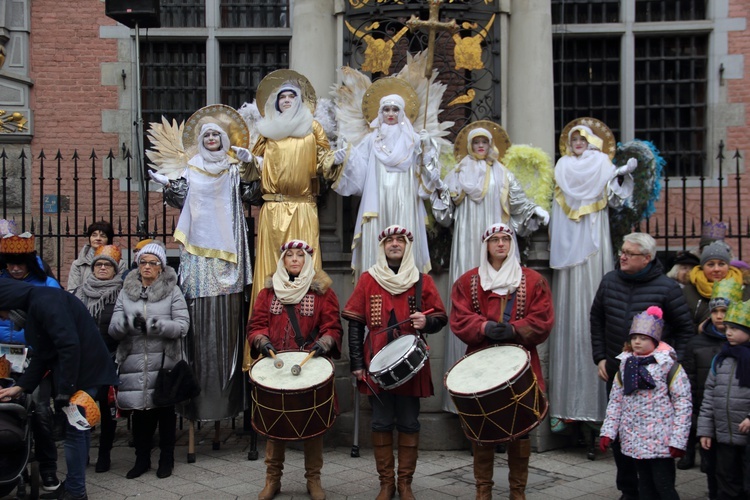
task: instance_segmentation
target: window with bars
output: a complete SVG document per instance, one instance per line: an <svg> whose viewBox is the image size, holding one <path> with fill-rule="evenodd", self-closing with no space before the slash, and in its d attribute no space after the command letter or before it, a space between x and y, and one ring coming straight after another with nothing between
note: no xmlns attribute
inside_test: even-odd
<svg viewBox="0 0 750 500"><path fill-rule="evenodd" d="M702 174L705 160L705 150L707 114L707 105L708 35L682 35L678 36L638 36L635 40L635 137L652 141L658 146L667 163L668 172L672 175L698 176Z"/></svg>
<svg viewBox="0 0 750 500"><path fill-rule="evenodd" d="M636 22L657 22L698 20L706 19L707 0L636 0Z"/></svg>
<svg viewBox="0 0 750 500"><path fill-rule="evenodd" d="M605 23L615 23L620 21L620 0L551 0L552 14L553 24L582 24Z"/></svg>
<svg viewBox="0 0 750 500"><path fill-rule="evenodd" d="M278 28L289 27L288 16L289 7L288 1L270 0L221 0L221 26L229 28Z"/></svg>
<svg viewBox="0 0 750 500"><path fill-rule="evenodd" d="M707 0L627 0L623 2L610 2L598 0L552 0L553 16L555 24L576 24L575 29L558 28L554 37L555 123L558 132L572 119L582 116L592 116L605 122L620 141L624 136L653 141L667 161L666 174L676 176L699 176L705 173L709 119L707 99L709 62L708 53L710 35L703 26L696 28L692 21L707 19ZM653 32L654 23L664 23L664 32ZM623 21L611 9L628 14ZM610 27L604 24L615 20L619 23ZM627 122L628 130L620 130Z"/></svg>
<svg viewBox="0 0 750 500"><path fill-rule="evenodd" d="M252 101L260 81L269 73L278 69L287 68L289 64L289 50L287 42L254 42L226 41L221 43L221 102L230 106L238 108L246 102Z"/></svg>
<svg viewBox="0 0 750 500"><path fill-rule="evenodd" d="M160 12L161 26L165 28L172 27L205 27L205 0L160 0Z"/></svg>
<svg viewBox="0 0 750 500"><path fill-rule="evenodd" d="M615 136L619 137L620 109L620 39L613 37L608 38L561 38L555 40L553 48L556 59L554 66L556 136L569 121L582 116L589 116L599 119L609 126Z"/></svg>
<svg viewBox="0 0 750 500"><path fill-rule="evenodd" d="M142 107L144 123L160 122L162 116L179 121L186 119L196 110L206 103L206 50L204 42L147 42L141 44Z"/></svg>

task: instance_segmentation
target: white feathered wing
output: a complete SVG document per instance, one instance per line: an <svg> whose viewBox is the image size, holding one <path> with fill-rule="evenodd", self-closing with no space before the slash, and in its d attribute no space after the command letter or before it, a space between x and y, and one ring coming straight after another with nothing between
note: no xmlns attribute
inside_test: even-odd
<svg viewBox="0 0 750 500"><path fill-rule="evenodd" d="M150 122L147 135L153 147L147 150L146 154L150 162L149 166L158 173L167 176L171 181L180 177L187 165L188 159L182 140L184 127L184 122L178 125L173 118L171 125L166 118L162 116L162 123Z"/></svg>
<svg viewBox="0 0 750 500"><path fill-rule="evenodd" d="M341 83L332 86L331 94L336 105L336 117L338 124L339 148L346 142L355 146L370 132L369 124L363 115L362 106L362 100L367 90L372 83L370 78L359 71L350 67L342 67L339 71Z"/></svg>

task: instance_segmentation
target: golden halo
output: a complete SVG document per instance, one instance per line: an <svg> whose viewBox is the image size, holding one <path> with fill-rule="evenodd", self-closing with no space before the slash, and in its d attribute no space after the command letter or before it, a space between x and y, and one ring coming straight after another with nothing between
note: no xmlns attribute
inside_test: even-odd
<svg viewBox="0 0 750 500"><path fill-rule="evenodd" d="M559 138L559 151L562 156L573 154L568 151L568 135L571 129L578 125L584 125L590 128L596 136L602 139L603 143L602 152L608 155L612 160L616 152L616 142L613 134L607 125L597 119L589 117L582 117L570 121L563 129Z"/></svg>
<svg viewBox="0 0 750 500"><path fill-rule="evenodd" d="M471 123L462 128L457 135L454 144L454 155L456 162L460 162L468 153L468 148L467 139L470 132L475 129L479 128L483 128L491 132L492 138L492 144L498 151L498 160L502 159L506 151L512 144L508 135L503 127L489 120L480 120Z"/></svg>
<svg viewBox="0 0 750 500"><path fill-rule="evenodd" d="M206 106L198 110L189 117L185 124L182 138L184 148L190 158L198 152L197 137L200 132L201 127L206 123L216 123L227 133L231 145L245 148L249 148L249 130L246 123L238 111L229 106L220 104L216 104ZM234 157L234 151L230 149L227 153Z"/></svg>
<svg viewBox="0 0 750 500"><path fill-rule="evenodd" d="M302 102L310 109L311 113L315 113L316 103L316 93L310 81L303 75L295 71L288 69L280 69L272 72L265 76L260 83L256 92L256 104L261 115L265 117L265 106L268 99L282 84L291 82L300 88L302 93Z"/></svg>
<svg viewBox="0 0 750 500"><path fill-rule="evenodd" d="M362 101L362 110L366 120L369 124L377 117L380 105L380 100L387 95L396 94L402 97L405 103L405 114L412 124L416 121L419 113L420 105L416 92L410 84L403 79L398 77L386 77L378 80L371 85L364 94Z"/></svg>

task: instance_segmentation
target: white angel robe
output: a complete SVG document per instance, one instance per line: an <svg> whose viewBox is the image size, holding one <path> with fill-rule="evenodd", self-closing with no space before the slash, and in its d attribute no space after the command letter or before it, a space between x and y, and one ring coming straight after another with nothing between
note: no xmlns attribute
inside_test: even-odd
<svg viewBox="0 0 750 500"><path fill-rule="evenodd" d="M414 135L415 145L409 153L411 159L400 163L394 168L386 167L373 152L376 132L371 132L351 152L339 179L332 188L342 196L361 196L352 246L352 268L358 276L377 262L379 233L388 226L397 224L410 230L414 234L413 251L415 263L420 272L427 273L431 268L426 228L427 216L423 199L429 196L422 185L420 173L421 153L418 136Z"/></svg>
<svg viewBox="0 0 750 500"><path fill-rule="evenodd" d="M550 417L576 421L603 422L606 412L607 398L605 382L600 379L592 357L590 322L590 309L603 275L614 269L614 254L609 230L608 206L618 207L633 191L632 175L625 175L620 186L614 166L607 155L596 150L587 150L581 157L567 156L561 157L555 168L556 192L553 202L550 226L550 265L553 269L552 291L555 314L555 325L550 335L550 370L549 383Z"/></svg>
<svg viewBox="0 0 750 500"><path fill-rule="evenodd" d="M525 236L536 230L539 225L536 219L532 217L537 206L527 196L520 184L511 173L496 160L488 172L484 161L477 162L467 155L458 167L447 174L444 181L456 203L453 218L454 222L453 237L449 270L449 283L453 284L466 272L479 266L481 254L481 231L494 223L501 222L511 225L516 233ZM446 373L466 352L466 344L454 334L448 334L445 344L444 369ZM457 171L465 161L474 161L481 166L485 174L474 175L475 190L462 184ZM455 413L456 409L448 393L444 390L443 409Z"/></svg>

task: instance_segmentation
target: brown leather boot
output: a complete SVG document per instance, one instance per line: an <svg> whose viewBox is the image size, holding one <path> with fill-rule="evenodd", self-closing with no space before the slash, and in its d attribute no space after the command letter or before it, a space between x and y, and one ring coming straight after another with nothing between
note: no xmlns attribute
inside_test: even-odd
<svg viewBox="0 0 750 500"><path fill-rule="evenodd" d="M372 431L372 439L375 459L380 481L381 490L375 500L389 500L393 498L396 489L395 484L393 446L393 432L376 432Z"/></svg>
<svg viewBox="0 0 750 500"><path fill-rule="evenodd" d="M281 486L280 480L281 480L285 455L285 449L286 445L284 441L275 440L268 438L266 445L266 455L265 462L267 469L265 486L258 496L258 500L272 500L280 490Z"/></svg>
<svg viewBox="0 0 750 500"><path fill-rule="evenodd" d="M418 453L419 433L403 433L399 432L398 443L398 468L397 489L401 500L415 500L411 487L414 472L415 472Z"/></svg>
<svg viewBox="0 0 750 500"><path fill-rule="evenodd" d="M495 445L482 446L472 442L474 475L476 487L476 500L491 500L492 496L492 490L494 483L493 478Z"/></svg>
<svg viewBox="0 0 750 500"><path fill-rule="evenodd" d="M525 500L525 489L528 478L528 467L531 450L531 443L529 439L518 439L520 440L510 442L507 448L509 475L508 475L510 491L510 500Z"/></svg>
<svg viewBox="0 0 750 500"><path fill-rule="evenodd" d="M325 492L322 487L320 477L323 464L323 435L304 440L305 477L307 480L307 490L312 500L326 500Z"/></svg>

